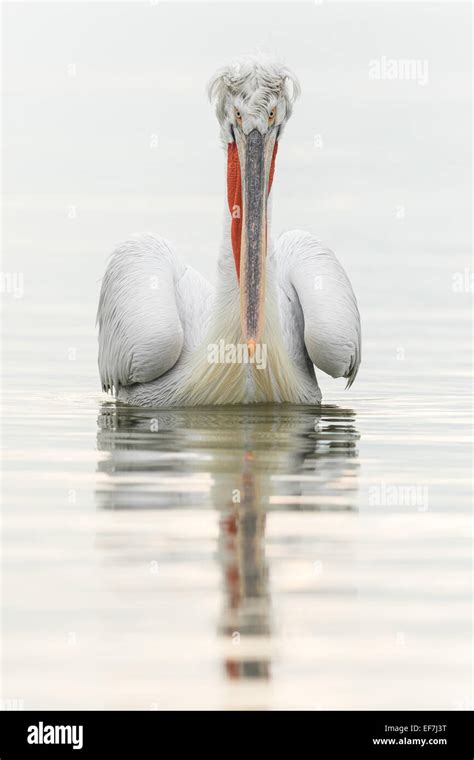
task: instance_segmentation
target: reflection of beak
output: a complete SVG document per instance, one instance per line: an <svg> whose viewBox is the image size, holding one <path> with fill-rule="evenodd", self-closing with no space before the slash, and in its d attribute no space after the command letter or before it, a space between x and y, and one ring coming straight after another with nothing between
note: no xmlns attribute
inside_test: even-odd
<svg viewBox="0 0 474 760"><path fill-rule="evenodd" d="M235 225L233 220L232 239L240 285L241 321L243 335L252 356L263 330L265 282L265 261L267 250L267 200L272 180L277 146L275 129L263 136L255 129L245 137L241 132L236 137L238 156L240 175L235 181L240 180L241 185L234 194L234 200L240 196L242 202L241 217ZM229 168L231 152L229 149ZM238 158L234 154L234 161ZM231 189L228 184L229 193Z"/></svg>

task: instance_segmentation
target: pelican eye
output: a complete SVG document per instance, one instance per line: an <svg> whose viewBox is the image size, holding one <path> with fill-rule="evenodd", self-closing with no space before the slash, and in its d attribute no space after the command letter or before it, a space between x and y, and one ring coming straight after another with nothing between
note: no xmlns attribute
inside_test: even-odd
<svg viewBox="0 0 474 760"><path fill-rule="evenodd" d="M268 117L269 123L272 123L274 121L275 115L275 109L272 109L270 112Z"/></svg>
<svg viewBox="0 0 474 760"><path fill-rule="evenodd" d="M235 114L237 122L239 122L240 123L242 119L242 116L240 111L236 109Z"/></svg>

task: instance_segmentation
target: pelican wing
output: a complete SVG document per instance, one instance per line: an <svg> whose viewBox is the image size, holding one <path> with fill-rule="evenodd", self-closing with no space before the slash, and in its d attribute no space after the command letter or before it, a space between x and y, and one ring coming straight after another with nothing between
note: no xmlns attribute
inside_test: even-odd
<svg viewBox="0 0 474 760"><path fill-rule="evenodd" d="M186 268L174 257L169 243L160 237L149 235L138 235L130 238L114 251L110 259L102 284L97 316L99 328L99 370L103 389L117 392L120 387L136 383L145 383L156 379L173 367L181 354L184 340L183 328L178 308L176 293L179 280L186 274Z"/></svg>
<svg viewBox="0 0 474 760"><path fill-rule="evenodd" d="M357 374L361 359L361 335L360 318L355 296L346 273L333 252L323 246L319 240L309 233L297 230L284 233L277 242L276 251L280 284L290 301L299 301L303 335L307 353L314 365L331 376L348 378L347 387L351 386Z"/></svg>

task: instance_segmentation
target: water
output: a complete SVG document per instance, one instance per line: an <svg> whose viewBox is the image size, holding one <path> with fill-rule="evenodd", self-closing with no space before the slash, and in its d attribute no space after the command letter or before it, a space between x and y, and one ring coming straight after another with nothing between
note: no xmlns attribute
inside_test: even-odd
<svg viewBox="0 0 474 760"><path fill-rule="evenodd" d="M6 214L4 270L24 275L23 293L4 293L2 589L2 704L34 708L471 708L471 435L470 288L456 284L470 266L469 162L470 154L467 35L466 9L438 5L427 26L424 12L398 5L342 7L279 6L268 34L302 76L304 96L280 150L275 183L275 233L296 224L317 231L340 255L358 295L363 325L363 363L356 384L346 393L341 382L322 377L323 407L280 406L159 410L133 409L113 402L98 391L94 313L106 254L115 241L134 229L162 231L178 240L184 257L210 275L214 266L222 201L222 160L201 85L228 53L228 29L246 20L206 4L184 28L180 12L161 2L159 24L168 23L169 35L156 46L156 8L101 7L91 22L91 8L11 5L6 53L9 114L5 127ZM373 83L366 78L369 43L364 30L375 30L381 53L429 57L430 87L410 82ZM150 155L147 137L156 129L149 92L155 87L162 150ZM255 5L252 45L267 37L268 13ZM191 32L198 23L216 30L213 51L206 51ZM141 38L140 55L129 57L124 39ZM192 140L182 110L186 102L196 117ZM190 52L185 61L172 46L179 33ZM316 35L322 44L309 52L299 43ZM66 64L77 57L78 77L66 78ZM325 149L314 152L314 134L323 132ZM172 80L150 74L166 64ZM183 203L193 236L182 229ZM87 51L78 52L77 39L88 39ZM28 33L25 50L14 43ZM94 113L94 131L83 114ZM164 191L156 177L169 179ZM363 36L352 34L356 20Z"/></svg>
<svg viewBox="0 0 474 760"><path fill-rule="evenodd" d="M377 707L463 707L469 701L470 521L468 502L469 483L462 464L463 423L456 423L456 400L437 399L437 424L422 404L367 400L353 408L329 405L321 407L259 407L183 410L147 410L87 401L78 396L13 405L12 436L18 443L6 453L6 474L16 487L3 518L4 598L4 699L23 699L25 707L210 708L359 708Z"/></svg>

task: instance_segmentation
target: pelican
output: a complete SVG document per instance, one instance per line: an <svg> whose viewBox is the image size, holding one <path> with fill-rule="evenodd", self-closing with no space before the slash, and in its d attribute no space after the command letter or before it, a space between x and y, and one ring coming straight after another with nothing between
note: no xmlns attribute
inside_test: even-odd
<svg viewBox="0 0 474 760"><path fill-rule="evenodd" d="M227 161L224 220L214 289L196 270L180 261L167 239L151 234L133 235L113 252L103 278L97 316L99 331L99 369L103 390L113 392L120 401L139 406L186 406L277 402L317 405L322 401L314 367L334 377L347 377L347 388L355 379L361 359L360 317L351 284L336 256L311 233L299 230L287 231L274 242L270 234L271 198L277 151L300 87L295 75L284 65L261 54L242 57L219 70L208 84L208 94L215 108Z"/></svg>

